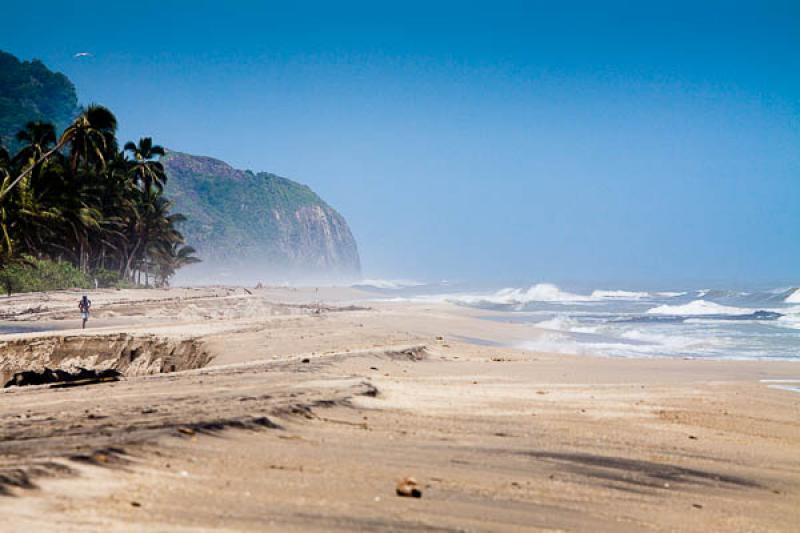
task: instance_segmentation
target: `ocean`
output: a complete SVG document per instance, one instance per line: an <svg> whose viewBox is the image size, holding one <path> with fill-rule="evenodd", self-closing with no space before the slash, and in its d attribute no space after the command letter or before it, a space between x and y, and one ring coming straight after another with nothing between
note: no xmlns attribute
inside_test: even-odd
<svg viewBox="0 0 800 533"><path fill-rule="evenodd" d="M636 291L617 288L579 289L572 290L547 283L535 283L528 286L473 290L464 285L444 282L429 284L406 281L366 280L356 286L376 293L376 298L415 301L440 301L499 312L486 319L530 323L543 329L545 334L514 346L531 350L581 355L585 354L622 357L663 357L753 360L800 360L800 289L793 287L745 290L694 288Z"/></svg>

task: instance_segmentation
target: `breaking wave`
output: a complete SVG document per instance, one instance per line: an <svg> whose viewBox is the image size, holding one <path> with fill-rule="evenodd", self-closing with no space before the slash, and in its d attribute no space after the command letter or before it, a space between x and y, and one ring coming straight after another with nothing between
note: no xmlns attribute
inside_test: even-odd
<svg viewBox="0 0 800 533"><path fill-rule="evenodd" d="M799 360L800 355L800 290L795 286L767 289L744 290L719 288L699 290L687 287L665 287L678 290L656 290L640 291L610 288L582 290L571 287L562 288L550 283L483 291L473 286L466 290L463 285L444 284L408 285L405 291L392 290L403 282L366 282L386 288L381 296L390 297L388 301L410 301L422 303L451 303L494 311L481 316L487 320L535 325L537 330L521 347L536 351L631 357L682 357L691 358Z"/></svg>
<svg viewBox="0 0 800 533"><path fill-rule="evenodd" d="M575 319L562 315L534 324L539 328L554 331L562 331L578 333L595 333L599 330L597 326L582 325Z"/></svg>
<svg viewBox="0 0 800 533"><path fill-rule="evenodd" d="M736 307L727 306L704 300L695 300L689 303L681 305L663 305L647 310L648 314L660 315L683 316L725 315L748 315L753 314L754 310Z"/></svg>
<svg viewBox="0 0 800 533"><path fill-rule="evenodd" d="M800 288L792 289L792 293L788 294L784 300L785 303L800 304Z"/></svg>
<svg viewBox="0 0 800 533"><path fill-rule="evenodd" d="M800 306L794 307L784 311L782 316L777 319L779 325L787 328L800 330Z"/></svg>
<svg viewBox="0 0 800 533"><path fill-rule="evenodd" d="M635 330L625 332L615 337L600 334L584 335L576 335L572 332L563 332L551 330L535 339L523 342L518 346L526 350L577 355L596 355L629 357L686 356L691 353L701 357L717 357L732 345L728 339L710 337L702 338L700 337L652 333Z"/></svg>
<svg viewBox="0 0 800 533"><path fill-rule="evenodd" d="M591 295L591 298L596 299L634 300L649 298L651 295L647 292L641 292L618 290L594 290Z"/></svg>
<svg viewBox="0 0 800 533"><path fill-rule="evenodd" d="M490 304L499 305L522 305L535 302L557 303L572 302L584 302L593 300L592 296L585 296L562 291L555 285L547 283L540 283L530 287L526 290L513 288L506 288L489 295L454 295L449 299L454 302L470 305Z"/></svg>
<svg viewBox="0 0 800 533"><path fill-rule="evenodd" d="M448 300L457 303L469 305L489 305L522 306L527 304L544 303L599 303L619 301L638 301L679 297L685 295L685 292L657 292L653 293L641 291L598 289L594 290L588 295L575 293L566 291L551 283L538 283L526 289L518 288L505 288L490 294L465 294L451 295Z"/></svg>

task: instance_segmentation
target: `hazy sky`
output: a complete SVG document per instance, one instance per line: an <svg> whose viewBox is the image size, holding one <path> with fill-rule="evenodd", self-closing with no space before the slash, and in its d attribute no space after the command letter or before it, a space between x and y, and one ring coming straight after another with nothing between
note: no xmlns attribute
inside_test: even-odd
<svg viewBox="0 0 800 533"><path fill-rule="evenodd" d="M800 2L435 2L238 2L234 1L22 2L5 0L0 47L24 59L39 58L74 80L82 103L101 102L118 114L123 140L146 135L173 149L218 157L240 168L271 171L310 185L347 218L358 241L366 276L438 279L606 280L625 285L712 281L745 283L800 282ZM76 52L91 52L93 57L72 58Z"/></svg>

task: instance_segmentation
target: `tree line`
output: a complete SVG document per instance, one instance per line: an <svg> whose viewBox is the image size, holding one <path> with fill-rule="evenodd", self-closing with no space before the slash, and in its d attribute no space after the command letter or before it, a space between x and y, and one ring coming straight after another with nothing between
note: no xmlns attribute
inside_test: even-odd
<svg viewBox="0 0 800 533"><path fill-rule="evenodd" d="M141 138L138 143L128 142L120 149L116 136L117 120L111 111L100 105L89 105L58 137L54 125L46 122L29 122L15 137L20 150L12 155L0 144L0 268L44 261L69 262L80 272L109 286L119 280L126 283L164 286L180 267L200 261L177 227L186 217L172 211L172 202L163 194L167 176L159 159L166 151L149 138Z"/></svg>

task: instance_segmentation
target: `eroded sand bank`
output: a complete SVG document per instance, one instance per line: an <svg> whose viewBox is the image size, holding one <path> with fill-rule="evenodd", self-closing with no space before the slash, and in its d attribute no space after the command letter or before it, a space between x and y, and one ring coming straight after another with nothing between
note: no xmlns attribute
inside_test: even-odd
<svg viewBox="0 0 800 533"><path fill-rule="evenodd" d="M479 312L449 305L376 302L351 289L211 288L92 293L95 309L88 331L75 330L77 292L16 296L2 304L2 319L51 330L1 336L3 370L25 365L116 365L127 377L121 382L63 389L35 387L5 389L0 397L0 488L4 530L44 529L56 523L63 528L95 530L396 530L400 529L491 530L553 529L595 531L644 530L793 531L800 522L800 394L768 388L760 379L800 379L800 366L792 363L582 358L518 351L489 345L529 339L538 333L534 326L479 320ZM424 493L420 500L395 496L395 482L408 474L417 478ZM172 373L169 361L186 342L204 357ZM466 338L487 341L479 345L462 342Z"/></svg>

